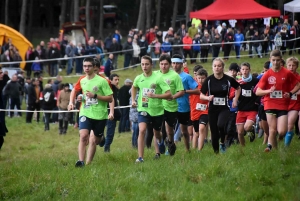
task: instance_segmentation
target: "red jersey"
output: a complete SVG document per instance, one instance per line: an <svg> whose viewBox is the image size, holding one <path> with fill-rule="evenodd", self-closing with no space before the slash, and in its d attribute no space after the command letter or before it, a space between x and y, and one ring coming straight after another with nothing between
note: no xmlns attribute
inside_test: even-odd
<svg viewBox="0 0 300 201"><path fill-rule="evenodd" d="M263 90L267 90L271 88L273 86L275 86L275 91L269 94L265 95L264 100L264 109L267 110L273 109L280 110L288 110L290 99L291 98L285 98L283 97L284 93L288 92L289 93L295 86L299 81L293 73L285 68L281 67L281 69L277 72L275 72L271 69L267 71L261 79L258 84L258 87Z"/></svg>
<svg viewBox="0 0 300 201"><path fill-rule="evenodd" d="M300 94L298 94L299 92L299 91L293 95L290 100L289 108L288 109L289 111L292 110L300 111ZM297 73L293 74L297 77L298 81L300 81L300 75Z"/></svg>
<svg viewBox="0 0 300 201"><path fill-rule="evenodd" d="M208 101L200 99L200 95L192 94L189 96L190 108L190 113L191 119L192 121L199 120L200 116L203 114L208 114ZM201 92L201 89L202 85L197 82L198 84L198 88Z"/></svg>

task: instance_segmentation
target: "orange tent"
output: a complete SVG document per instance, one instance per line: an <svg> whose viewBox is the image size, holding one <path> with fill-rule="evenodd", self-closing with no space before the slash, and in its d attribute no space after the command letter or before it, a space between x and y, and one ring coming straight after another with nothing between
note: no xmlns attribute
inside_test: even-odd
<svg viewBox="0 0 300 201"><path fill-rule="evenodd" d="M3 24L0 24L0 43L1 47L5 42L7 42L10 37L12 40L12 44L19 49L19 53L23 61L25 60L26 51L27 51L29 47L33 47L33 45L20 33L14 29ZM20 66L23 70L25 66L25 62L21 62Z"/></svg>

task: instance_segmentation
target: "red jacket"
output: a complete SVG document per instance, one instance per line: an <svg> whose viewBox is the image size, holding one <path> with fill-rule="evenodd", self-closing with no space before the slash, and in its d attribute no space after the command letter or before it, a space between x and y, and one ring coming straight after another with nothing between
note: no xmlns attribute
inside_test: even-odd
<svg viewBox="0 0 300 201"><path fill-rule="evenodd" d="M183 42L183 46L184 44L183 49L186 50L191 50L191 46L193 43L192 38L188 36L189 37L185 36L182 40Z"/></svg>
<svg viewBox="0 0 300 201"><path fill-rule="evenodd" d="M154 40L156 36L155 32L150 32L146 34L146 39L149 45L150 44L154 41Z"/></svg>

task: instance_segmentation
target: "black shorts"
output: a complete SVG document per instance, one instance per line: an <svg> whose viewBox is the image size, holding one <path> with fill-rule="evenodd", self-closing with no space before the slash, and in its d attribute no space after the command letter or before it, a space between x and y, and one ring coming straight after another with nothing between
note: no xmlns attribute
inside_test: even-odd
<svg viewBox="0 0 300 201"><path fill-rule="evenodd" d="M79 129L86 129L90 131L93 130L95 136L98 137L102 137L104 133L104 131L107 121L106 119L102 120L97 120L89 118L85 116L81 116L80 118L79 116Z"/></svg>
<svg viewBox="0 0 300 201"><path fill-rule="evenodd" d="M155 116L151 116L146 112L138 112L138 122L141 123L152 123L153 129L157 131L160 131L161 129L162 124L163 120L163 115Z"/></svg>
<svg viewBox="0 0 300 201"><path fill-rule="evenodd" d="M202 124L206 126L208 123L208 115L206 114L202 114L199 119L199 120L192 121L192 126L193 124L194 130L195 132L199 132L199 124Z"/></svg>
<svg viewBox="0 0 300 201"><path fill-rule="evenodd" d="M178 112L177 114L178 122L179 124L186 125L192 125L192 123L190 119L190 112L183 112L185 113Z"/></svg>
<svg viewBox="0 0 300 201"><path fill-rule="evenodd" d="M280 110L272 109L270 110L265 110L265 113L268 114L274 115L277 119L278 118L281 116L287 115L288 113L288 111L284 110Z"/></svg>
<svg viewBox="0 0 300 201"><path fill-rule="evenodd" d="M177 112L171 112L164 110L164 121L168 123L167 124L171 127L175 127L175 125L177 121Z"/></svg>
<svg viewBox="0 0 300 201"><path fill-rule="evenodd" d="M260 105L258 110L258 114L259 120L260 122L262 120L267 121L266 117L266 113L264 109L264 106L262 105Z"/></svg>

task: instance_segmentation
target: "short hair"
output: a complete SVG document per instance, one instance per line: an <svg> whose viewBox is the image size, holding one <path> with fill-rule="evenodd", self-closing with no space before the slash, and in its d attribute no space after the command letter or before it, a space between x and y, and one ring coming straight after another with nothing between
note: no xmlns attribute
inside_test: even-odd
<svg viewBox="0 0 300 201"><path fill-rule="evenodd" d="M110 78L108 79L112 81L114 77L119 77L119 75L114 73L115 74L112 74L108 77Z"/></svg>
<svg viewBox="0 0 300 201"><path fill-rule="evenodd" d="M225 63L223 59L219 57L218 57L214 59L212 63L213 65L213 62L217 61L221 62L223 69L225 67Z"/></svg>
<svg viewBox="0 0 300 201"><path fill-rule="evenodd" d="M144 57L143 55L141 59L147 60L151 63L149 64L152 64L152 58L150 56L146 55L144 55Z"/></svg>
<svg viewBox="0 0 300 201"><path fill-rule="evenodd" d="M264 63L264 67L265 69L269 69L270 67L270 63L272 62L268 61Z"/></svg>
<svg viewBox="0 0 300 201"><path fill-rule="evenodd" d="M160 62L164 60L167 60L170 65L171 63L171 59L170 55L166 54L162 54L159 59L159 63Z"/></svg>
<svg viewBox="0 0 300 201"><path fill-rule="evenodd" d="M198 72L198 70L203 69L203 66L201 65L196 65L195 67L194 65L193 72Z"/></svg>
<svg viewBox="0 0 300 201"><path fill-rule="evenodd" d="M66 83L62 86L65 87L69 87L70 89L70 87L69 83Z"/></svg>
<svg viewBox="0 0 300 201"><path fill-rule="evenodd" d="M45 83L45 90L47 88L51 88L51 84L47 83L46 85Z"/></svg>
<svg viewBox="0 0 300 201"><path fill-rule="evenodd" d="M241 64L241 68L243 66L247 66L250 70L251 68L250 63L246 62L244 62Z"/></svg>
<svg viewBox="0 0 300 201"><path fill-rule="evenodd" d="M48 79L47 84L50 84L52 81L52 79Z"/></svg>
<svg viewBox="0 0 300 201"><path fill-rule="evenodd" d="M94 58L93 62L93 66L100 67L100 65L101 65L99 60L95 58Z"/></svg>
<svg viewBox="0 0 300 201"><path fill-rule="evenodd" d="M270 57L274 56L275 57L281 57L282 59L282 54L280 50L273 50L272 52L271 50Z"/></svg>
<svg viewBox="0 0 300 201"><path fill-rule="evenodd" d="M93 66L94 64L94 59L91 57L87 57L85 58L84 58L83 62L88 62L92 63Z"/></svg>
<svg viewBox="0 0 300 201"><path fill-rule="evenodd" d="M288 59L287 57L286 63L292 62L298 67L299 66L299 62L298 58L294 57L289 57Z"/></svg>
<svg viewBox="0 0 300 201"><path fill-rule="evenodd" d="M208 77L208 75L207 71L203 68L201 70L200 68L197 72L197 75L201 76L205 75L204 76Z"/></svg>

